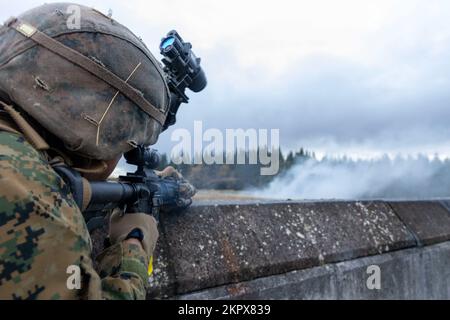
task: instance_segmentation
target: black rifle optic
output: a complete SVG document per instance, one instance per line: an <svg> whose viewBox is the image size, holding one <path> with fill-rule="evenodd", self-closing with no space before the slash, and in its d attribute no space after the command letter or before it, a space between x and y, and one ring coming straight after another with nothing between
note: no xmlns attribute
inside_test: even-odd
<svg viewBox="0 0 450 320"><path fill-rule="evenodd" d="M185 93L186 87L195 92L200 92L206 87L207 83L206 75L200 65L201 59L195 56L193 52L191 43L185 42L174 29L168 33L166 37L162 39L160 46L160 52L163 56L164 72L166 73L171 96L171 102L167 118L163 130L176 123L176 114L181 103L188 103L189 98Z"/></svg>
<svg viewBox="0 0 450 320"><path fill-rule="evenodd" d="M119 177L118 182L90 182L91 192L91 198L87 208L82 212L90 232L104 224L104 216L108 210L118 207L122 209L125 213L132 212L138 212L152 214L158 221L160 209L168 209L179 208L179 180L171 177L162 178L155 174L154 170L158 167L160 161L160 157L157 151L147 147L139 146L124 155L128 164L138 166L136 171ZM58 165L53 168L63 179L69 186L77 204L81 209L83 202L83 183L81 175L73 169L65 165Z"/></svg>

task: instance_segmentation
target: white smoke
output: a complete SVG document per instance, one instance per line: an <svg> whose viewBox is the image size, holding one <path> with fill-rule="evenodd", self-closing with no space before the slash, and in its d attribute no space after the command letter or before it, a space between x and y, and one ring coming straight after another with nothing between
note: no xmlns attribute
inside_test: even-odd
<svg viewBox="0 0 450 320"><path fill-rule="evenodd" d="M390 159L386 157L376 160L332 160L326 159L320 160L310 159L295 165L284 174L278 177L266 188L254 193L264 197L282 199L364 199L426 199L450 196L450 164L448 160L443 161L436 159L430 160L424 156L419 156L415 158L400 158Z"/></svg>

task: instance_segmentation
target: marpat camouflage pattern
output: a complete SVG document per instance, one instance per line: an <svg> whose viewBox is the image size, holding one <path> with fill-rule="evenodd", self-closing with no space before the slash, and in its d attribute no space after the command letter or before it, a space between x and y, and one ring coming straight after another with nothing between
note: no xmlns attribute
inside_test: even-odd
<svg viewBox="0 0 450 320"><path fill-rule="evenodd" d="M147 285L147 271L149 259L141 247L133 244L119 243L108 248L97 258L99 267L98 273L94 269L90 256L92 247L91 240L83 216L74 201L69 189L46 161L45 155L38 152L20 135L0 130L0 299L144 299ZM81 273L81 288L70 290L67 285L68 276L67 268L72 265L79 266Z"/></svg>

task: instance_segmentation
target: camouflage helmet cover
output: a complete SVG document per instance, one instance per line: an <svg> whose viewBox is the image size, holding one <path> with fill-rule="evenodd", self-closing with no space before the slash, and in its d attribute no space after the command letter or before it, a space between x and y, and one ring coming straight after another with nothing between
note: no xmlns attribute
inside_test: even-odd
<svg viewBox="0 0 450 320"><path fill-rule="evenodd" d="M88 158L104 160L111 159L131 149L137 144L151 145L156 142L162 127L162 123L147 113L118 88L62 56L55 53L13 28L11 21L0 28L0 91L47 130L63 141L68 149ZM89 58L90 63L94 62L117 77L160 113L164 122L169 103L169 92L162 68L141 40L125 27L110 18L91 8L67 3L56 3L41 6L26 12L12 22L23 22L37 29L37 31L82 54L84 59ZM78 6L80 15L80 26L75 29L69 28L67 22L70 16L67 9L71 6Z"/></svg>

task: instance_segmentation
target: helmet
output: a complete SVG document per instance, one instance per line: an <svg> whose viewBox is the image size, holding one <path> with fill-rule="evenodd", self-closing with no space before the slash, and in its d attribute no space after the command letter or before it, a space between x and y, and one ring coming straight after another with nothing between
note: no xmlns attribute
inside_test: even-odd
<svg viewBox="0 0 450 320"><path fill-rule="evenodd" d="M0 29L0 96L5 96L41 126L62 141L67 149L79 155L90 159L107 160L112 159L138 145L150 145L156 142L166 118L170 100L169 90L164 73L160 65L140 39L125 27L94 9L68 3L57 3L40 6L6 22ZM76 27L68 22L74 13L67 9L75 7L79 12L79 23Z"/></svg>

